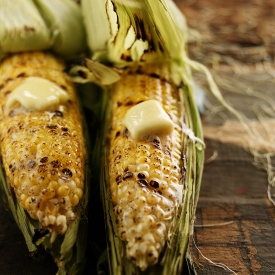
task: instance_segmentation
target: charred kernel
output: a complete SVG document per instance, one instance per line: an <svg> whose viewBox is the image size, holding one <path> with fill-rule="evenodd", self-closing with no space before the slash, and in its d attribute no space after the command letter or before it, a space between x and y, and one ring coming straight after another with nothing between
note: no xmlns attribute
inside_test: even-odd
<svg viewBox="0 0 275 275"><path fill-rule="evenodd" d="M73 174L71 170L67 168L63 168L65 169L62 169L62 172L65 176L72 177Z"/></svg>
<svg viewBox="0 0 275 275"><path fill-rule="evenodd" d="M53 168L59 168L60 166L60 164L58 160L54 160L50 162L52 163L51 164Z"/></svg>
<svg viewBox="0 0 275 275"><path fill-rule="evenodd" d="M117 161L123 156L120 155L116 156L117 157L113 160L116 161Z"/></svg>
<svg viewBox="0 0 275 275"><path fill-rule="evenodd" d="M129 179L129 178L133 177L133 173L129 172L128 172L123 176L123 180Z"/></svg>
<svg viewBox="0 0 275 275"><path fill-rule="evenodd" d="M120 135L120 131L118 131L115 136L116 137L118 137Z"/></svg>
<svg viewBox="0 0 275 275"><path fill-rule="evenodd" d="M162 191L158 190L157 192L161 195L162 195Z"/></svg>
<svg viewBox="0 0 275 275"><path fill-rule="evenodd" d="M10 170L12 168L12 164L10 164L9 167Z"/></svg>
<svg viewBox="0 0 275 275"><path fill-rule="evenodd" d="M121 102L117 102L117 106L119 107L123 104Z"/></svg>
<svg viewBox="0 0 275 275"><path fill-rule="evenodd" d="M60 85L60 86L63 90L67 90L67 87L64 85Z"/></svg>
<svg viewBox="0 0 275 275"><path fill-rule="evenodd" d="M17 77L17 78L22 77L23 77L27 74L23 72L23 73L18 74Z"/></svg>
<svg viewBox="0 0 275 275"><path fill-rule="evenodd" d="M65 132L69 132L69 129L66 127L62 127L61 130Z"/></svg>
<svg viewBox="0 0 275 275"><path fill-rule="evenodd" d="M39 165L38 168L38 173L43 173L47 171L47 165Z"/></svg>
<svg viewBox="0 0 275 275"><path fill-rule="evenodd" d="M125 104L127 106L133 105L134 103L132 100L128 99L126 99Z"/></svg>
<svg viewBox="0 0 275 275"><path fill-rule="evenodd" d="M129 168L128 165L124 170L124 172L128 172Z"/></svg>
<svg viewBox="0 0 275 275"><path fill-rule="evenodd" d="M40 162L43 163L49 162L48 161L48 157L46 156L42 158L41 158Z"/></svg>
<svg viewBox="0 0 275 275"><path fill-rule="evenodd" d="M150 180L150 186L154 188L158 188L159 187L159 183L156 181L152 180L151 182Z"/></svg>
<svg viewBox="0 0 275 275"><path fill-rule="evenodd" d="M147 180L141 180L143 179L137 181L137 183L142 187L147 187L148 185L148 184Z"/></svg>
<svg viewBox="0 0 275 275"><path fill-rule="evenodd" d="M158 144L160 144L160 139L157 137L153 139L152 142Z"/></svg>
<svg viewBox="0 0 275 275"><path fill-rule="evenodd" d="M52 129L57 129L59 127L56 125L50 125L50 124L46 126L47 128Z"/></svg>
<svg viewBox="0 0 275 275"><path fill-rule="evenodd" d="M122 176L120 175L116 177L116 182L121 181L122 181Z"/></svg>
<svg viewBox="0 0 275 275"><path fill-rule="evenodd" d="M141 173L138 173L138 178L141 179L145 179L146 178L145 174Z"/></svg>

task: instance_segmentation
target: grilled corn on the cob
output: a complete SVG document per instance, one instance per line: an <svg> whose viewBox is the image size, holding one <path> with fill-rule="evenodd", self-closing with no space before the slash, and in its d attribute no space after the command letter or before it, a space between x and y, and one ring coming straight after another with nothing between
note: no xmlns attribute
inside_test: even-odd
<svg viewBox="0 0 275 275"><path fill-rule="evenodd" d="M183 103L180 94L180 89L174 85L169 77L169 71L165 72L160 70L157 65L147 65L146 68L140 69L136 73L127 72L111 90L111 129L109 133L110 144L109 165L110 188L116 219L118 236L126 242L127 257L132 260L143 270L157 262L165 243L169 239L168 232L178 208L182 201L185 172L185 164L182 135ZM136 141L122 122L128 110L135 106L152 99L158 101L173 123L173 131L169 134L160 134L150 132L144 137Z"/></svg>
<svg viewBox="0 0 275 275"><path fill-rule="evenodd" d="M81 116L76 97L74 87L64 72L64 64L49 53L34 52L28 53L15 54L5 59L0 66L0 130L1 152L7 177L21 206L28 211L31 218L39 220L43 227L55 234L65 232L69 223L75 219L74 209L79 203L83 195L85 151ZM52 104L45 109L31 110L21 105L19 99L11 104L7 104L14 90L30 77L39 77L50 81L62 89L68 95L68 99L62 102ZM35 89L39 90L44 87L37 86ZM37 97L37 105L42 104Z"/></svg>

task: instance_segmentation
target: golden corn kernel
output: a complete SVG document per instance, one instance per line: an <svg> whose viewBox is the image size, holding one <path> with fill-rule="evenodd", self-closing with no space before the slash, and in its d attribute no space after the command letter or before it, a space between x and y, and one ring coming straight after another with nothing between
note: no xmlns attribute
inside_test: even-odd
<svg viewBox="0 0 275 275"><path fill-rule="evenodd" d="M68 197L70 198L70 203L71 201L72 206L76 206L79 202L79 198L76 194L72 194Z"/></svg>
<svg viewBox="0 0 275 275"><path fill-rule="evenodd" d="M65 185L61 185L58 189L57 191L57 195L60 197L64 197L68 195L69 195L70 191L70 188L69 187Z"/></svg>
<svg viewBox="0 0 275 275"><path fill-rule="evenodd" d="M46 189L42 189L41 192L43 198L45 198L50 199L55 197L55 190L51 188L44 188Z"/></svg>
<svg viewBox="0 0 275 275"><path fill-rule="evenodd" d="M57 181L51 181L48 186L50 188L54 190L54 192L55 190L56 192L59 187L59 183L58 185Z"/></svg>
<svg viewBox="0 0 275 275"><path fill-rule="evenodd" d="M83 192L80 188L76 188L74 191L74 194L76 194L80 200L83 196Z"/></svg>

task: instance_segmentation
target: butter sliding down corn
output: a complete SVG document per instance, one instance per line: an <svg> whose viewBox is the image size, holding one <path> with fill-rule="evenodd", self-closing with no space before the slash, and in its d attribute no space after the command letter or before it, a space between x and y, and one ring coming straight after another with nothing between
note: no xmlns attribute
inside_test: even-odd
<svg viewBox="0 0 275 275"><path fill-rule="evenodd" d="M79 108L74 86L64 71L64 63L49 53L43 52L27 52L12 55L3 60L0 65L0 130L1 154L7 178L21 206L29 213L30 217L40 221L43 227L49 230L52 234L65 233L68 225L76 218L75 209L80 204L83 195L84 179L85 150L81 114Z"/></svg>
<svg viewBox="0 0 275 275"><path fill-rule="evenodd" d="M168 233L178 209L182 202L185 173L185 165L183 142L182 124L184 111L180 90L169 78L169 70L159 70L160 64L154 65L148 65L137 72L126 72L111 90L111 117L109 137L110 143L109 166L110 189L116 217L117 231L118 236L126 242L126 249L127 257L143 270L158 262L160 254L169 238ZM131 118L139 120L131 123L134 124L132 134L127 127L127 113L134 108L145 103L149 106L145 107L140 106L139 112L144 115L143 120L150 120L151 126L137 139L134 132L142 122L142 118L137 118L137 113ZM160 106L168 116L172 125L172 129L160 121L159 114L151 113L154 106L149 102L158 102ZM154 130L153 125L159 123L158 128ZM147 116L148 111L151 117Z"/></svg>

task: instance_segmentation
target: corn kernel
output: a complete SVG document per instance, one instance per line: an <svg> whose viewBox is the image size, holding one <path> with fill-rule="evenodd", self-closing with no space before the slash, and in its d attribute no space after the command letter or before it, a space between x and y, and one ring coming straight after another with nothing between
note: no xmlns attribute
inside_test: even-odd
<svg viewBox="0 0 275 275"><path fill-rule="evenodd" d="M70 193L70 189L69 187L65 185L61 185L58 189L57 191L57 195L60 197L64 197L68 195Z"/></svg>
<svg viewBox="0 0 275 275"><path fill-rule="evenodd" d="M80 200L83 196L83 192L80 188L76 188L74 191L74 195L75 193L79 198Z"/></svg>
<svg viewBox="0 0 275 275"><path fill-rule="evenodd" d="M70 203L71 201L72 206L76 206L79 202L79 197L75 194L71 194L70 199Z"/></svg>

